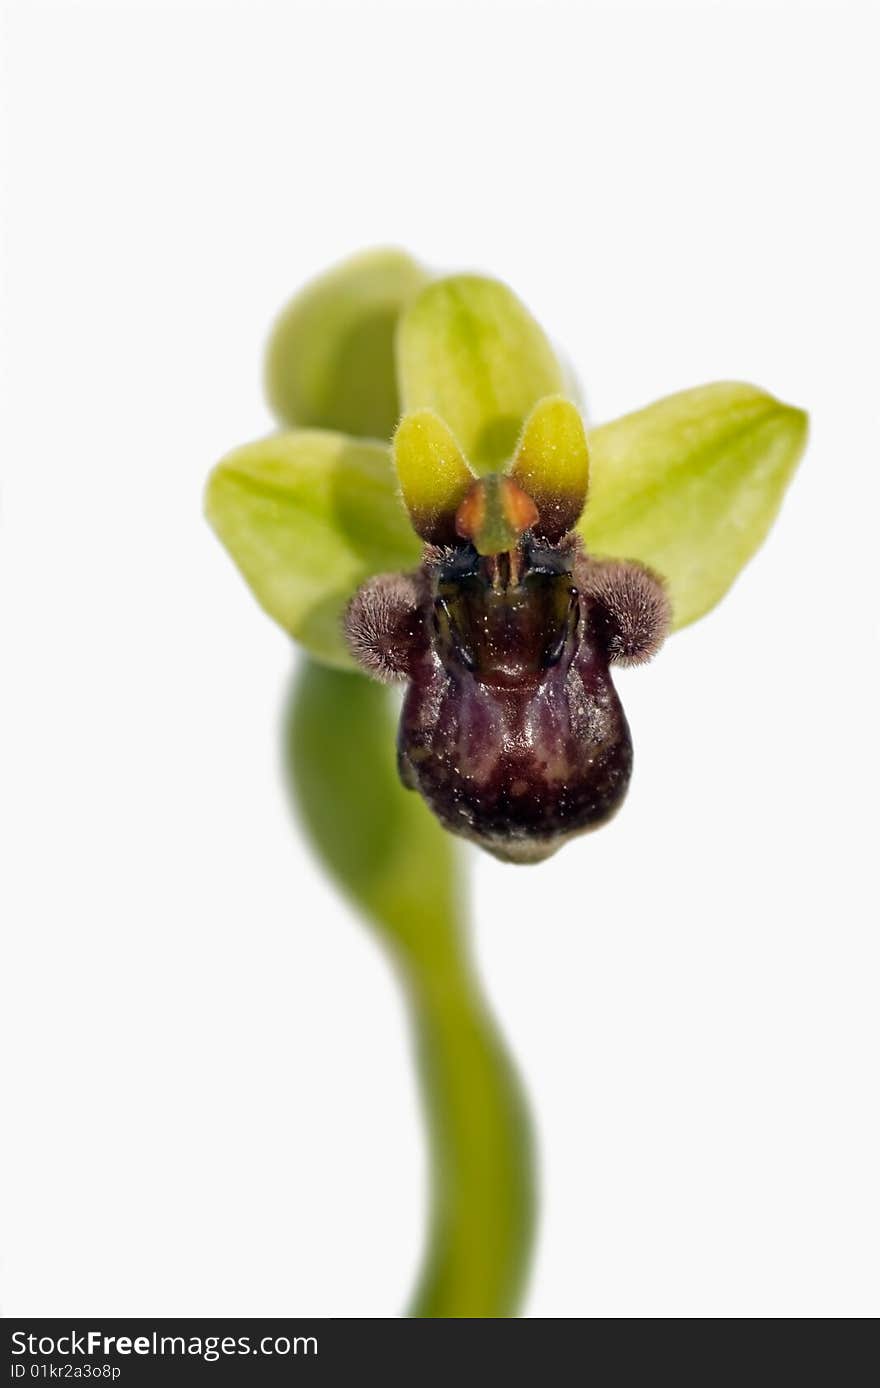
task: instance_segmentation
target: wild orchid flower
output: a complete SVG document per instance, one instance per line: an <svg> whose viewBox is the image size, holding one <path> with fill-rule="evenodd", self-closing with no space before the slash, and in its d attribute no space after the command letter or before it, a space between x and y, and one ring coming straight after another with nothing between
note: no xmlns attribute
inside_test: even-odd
<svg viewBox="0 0 880 1388"><path fill-rule="evenodd" d="M381 932L402 970L411 1007L432 1144L433 1206L426 1262L411 1314L423 1316L513 1315L523 1285L534 1221L532 1141L522 1092L480 997L468 958L452 829L507 861L536 862L617 810L632 770L629 728L611 679L612 666L648 660L668 634L704 615L720 600L767 534L806 441L806 415L751 385L723 382L683 391L598 428L585 426L563 370L541 329L506 285L471 274L432 278L405 254L388 251L358 257L308 287L280 317L269 344L267 394L283 429L227 455L210 476L206 503L209 519L262 605L309 656L292 700L286 732L292 783L309 832L330 871ZM386 692L351 671L404 685L396 771Z"/></svg>

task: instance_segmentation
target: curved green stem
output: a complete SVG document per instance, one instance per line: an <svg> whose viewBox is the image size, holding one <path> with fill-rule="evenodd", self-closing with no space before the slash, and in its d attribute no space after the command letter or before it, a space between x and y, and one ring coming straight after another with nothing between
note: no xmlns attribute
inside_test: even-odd
<svg viewBox="0 0 880 1388"><path fill-rule="evenodd" d="M477 987L460 957L446 974L415 964L411 969L412 1011L432 1155L432 1209L427 1254L409 1314L418 1317L501 1317L515 1314L525 1279L534 1224L531 1133L522 1090Z"/></svg>
<svg viewBox="0 0 880 1388"><path fill-rule="evenodd" d="M534 1227L535 1206L531 1132L522 1090L480 993L471 965L459 890L457 849L417 797L400 785L394 764L393 727L388 692L364 679L307 662L292 688L286 723L286 750L289 779L310 837L331 873L378 930L404 979L419 1066L431 1152L432 1204L428 1243L421 1278L408 1314L420 1317L502 1317L514 1315L524 1282Z"/></svg>

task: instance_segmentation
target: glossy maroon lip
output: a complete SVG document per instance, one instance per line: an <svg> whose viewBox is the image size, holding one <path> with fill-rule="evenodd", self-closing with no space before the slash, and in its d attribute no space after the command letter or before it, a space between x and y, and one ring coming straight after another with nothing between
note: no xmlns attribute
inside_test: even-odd
<svg viewBox="0 0 880 1388"><path fill-rule="evenodd" d="M533 861L548 856L572 836L605 823L623 802L632 772L632 747L628 725L611 677L610 665L645 660L659 647L668 626L669 608L661 581L640 565L590 560L572 535L555 546L524 534L509 554L479 555L469 543L427 553L418 572L404 576L382 576L363 586L349 607L345 630L354 656L374 677L407 681L398 735L399 768L404 784L420 792L443 825L507 861Z"/></svg>

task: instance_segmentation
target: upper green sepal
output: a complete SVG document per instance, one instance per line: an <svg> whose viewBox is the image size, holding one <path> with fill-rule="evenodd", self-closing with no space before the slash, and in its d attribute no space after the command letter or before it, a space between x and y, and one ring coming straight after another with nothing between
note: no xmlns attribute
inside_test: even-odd
<svg viewBox="0 0 880 1388"><path fill-rule="evenodd" d="M579 526L590 552L646 562L667 581L675 629L702 616L720 600L767 534L806 442L808 422L805 412L783 404L755 386L739 383L715 383L669 396L635 413L589 431L590 499Z"/></svg>
<svg viewBox="0 0 880 1388"><path fill-rule="evenodd" d="M498 469L510 460L525 420L538 400L564 391L563 372L544 333L514 293L499 281L472 275L457 275L434 281L419 293L402 315L397 333L397 359L401 404L405 413L430 408L446 422L471 465L478 473Z"/></svg>
<svg viewBox="0 0 880 1388"><path fill-rule="evenodd" d="M207 517L266 611L320 661L344 668L353 666L342 637L341 620L345 606L360 583L378 571L410 568L419 562L420 545L399 498L388 446L329 432L309 430L277 434L233 451L216 466L208 481L205 503Z"/></svg>

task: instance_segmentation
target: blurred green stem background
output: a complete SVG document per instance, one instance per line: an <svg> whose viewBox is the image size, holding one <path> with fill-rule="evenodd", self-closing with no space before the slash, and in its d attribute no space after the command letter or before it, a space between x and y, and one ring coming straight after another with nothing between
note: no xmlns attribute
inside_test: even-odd
<svg viewBox="0 0 880 1388"><path fill-rule="evenodd" d="M292 687L286 727L286 751L290 784L311 839L328 870L378 930L398 969L410 1011L429 1140L432 1195L428 1243L422 1274L408 1314L427 1317L500 1317L514 1315L526 1273L534 1224L532 1148L527 1111L520 1086L486 1008L470 962L457 852L419 799L400 785L395 768L393 711L388 691L363 678L306 661Z"/></svg>
<svg viewBox="0 0 880 1388"><path fill-rule="evenodd" d="M396 771L394 696L359 674L338 671L303 657L291 687L284 729L286 773L296 810L329 874L376 929L397 968L409 1009L430 1150L430 1215L422 1270L407 1314L418 1318L514 1316L525 1285L535 1225L533 1142L524 1094L486 1005L472 967L463 878L463 851L439 826L416 794L401 787ZM399 415L393 336L399 311L426 278L409 259L392 252L361 257L299 297L277 323L268 352L269 396L283 423L343 430L366 437L390 437Z"/></svg>

